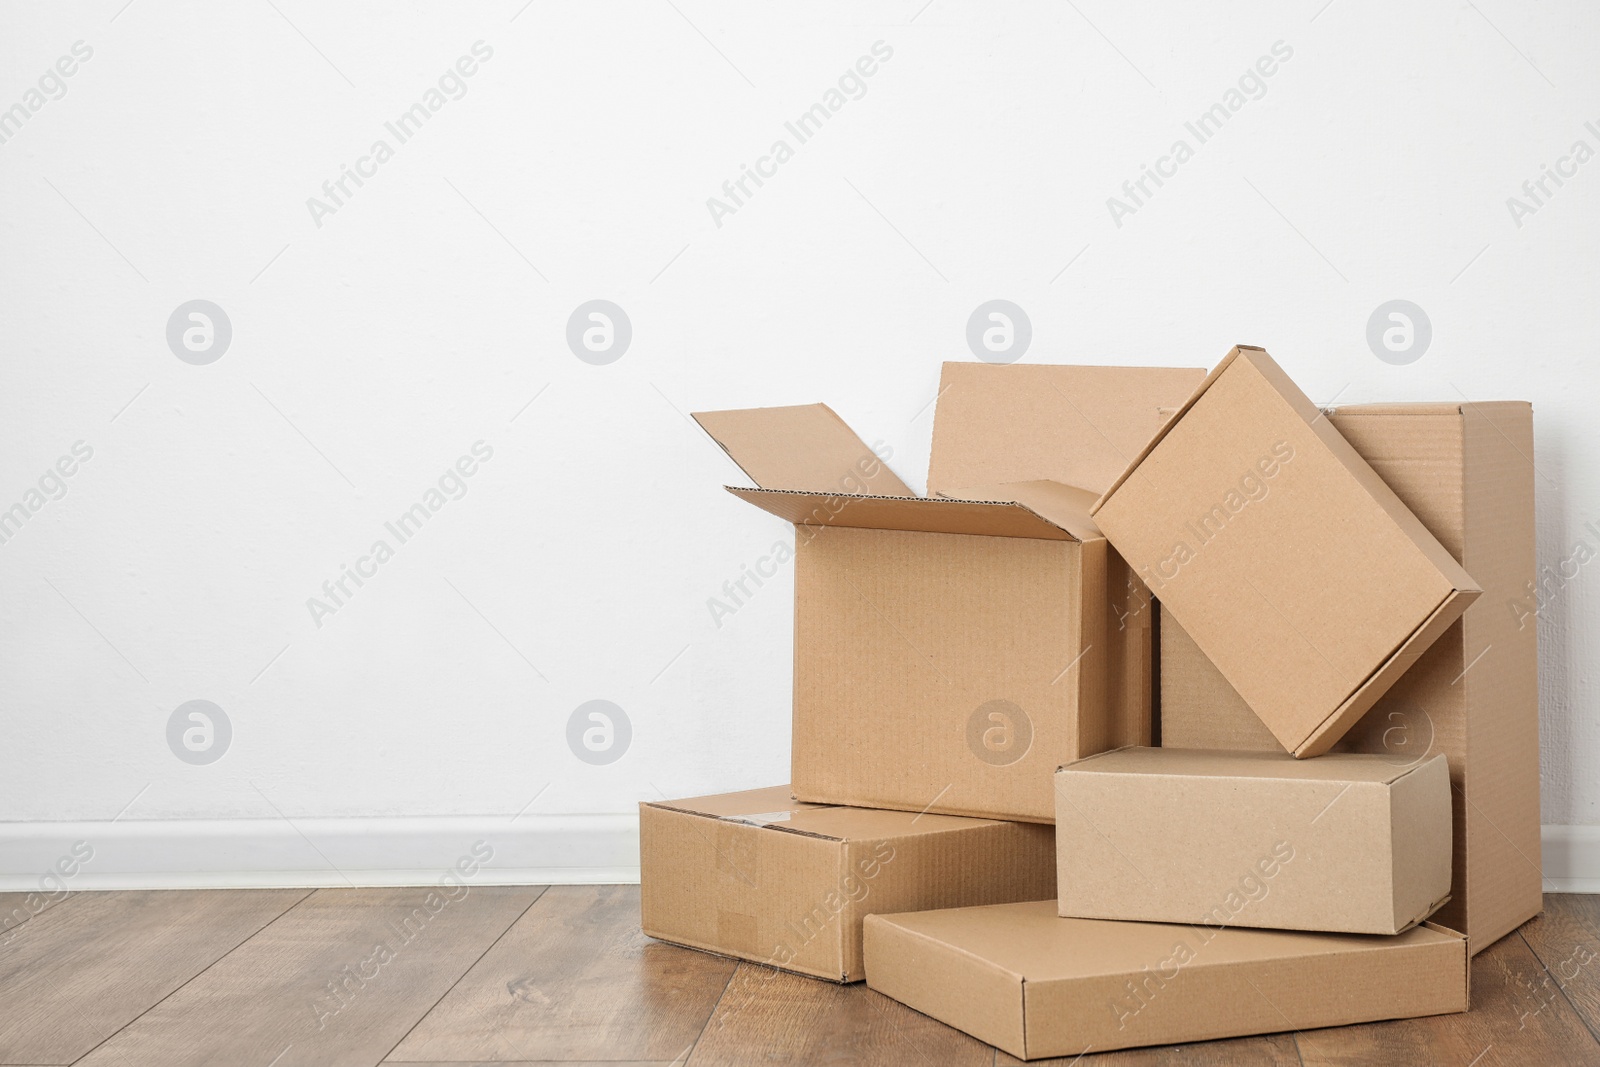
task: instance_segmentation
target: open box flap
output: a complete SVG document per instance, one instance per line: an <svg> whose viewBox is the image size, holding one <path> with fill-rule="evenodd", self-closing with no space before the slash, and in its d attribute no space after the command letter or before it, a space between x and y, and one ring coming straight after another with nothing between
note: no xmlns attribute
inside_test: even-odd
<svg viewBox="0 0 1600 1067"><path fill-rule="evenodd" d="M1018 503L1084 541L1102 538L1103 535L1089 513L1098 496L1096 492L1048 480L1031 480L963 488L943 495L959 499Z"/></svg>
<svg viewBox="0 0 1600 1067"><path fill-rule="evenodd" d="M837 495L729 486L728 491L762 509L798 525L851 527L855 528L1014 537L1067 541L1082 540L1073 532L1018 503L1003 501L977 501L936 498Z"/></svg>
<svg viewBox="0 0 1600 1067"><path fill-rule="evenodd" d="M885 497L912 497L916 496L830 407L820 404L729 410L693 413L693 417L760 488L825 493L832 495L873 495Z"/></svg>

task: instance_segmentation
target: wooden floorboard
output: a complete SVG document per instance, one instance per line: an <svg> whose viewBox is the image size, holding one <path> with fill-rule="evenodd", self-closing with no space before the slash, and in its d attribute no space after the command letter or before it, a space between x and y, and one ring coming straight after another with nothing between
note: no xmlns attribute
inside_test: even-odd
<svg viewBox="0 0 1600 1067"><path fill-rule="evenodd" d="M48 892L42 889L37 891L0 893L0 948L9 943L18 927L49 908L68 899L72 894L65 892Z"/></svg>
<svg viewBox="0 0 1600 1067"><path fill-rule="evenodd" d="M842 987L652 941L639 932L637 886L476 888L447 902L423 889L301 890L80 893L56 899L0 933L0 1064L43 1067L79 1062L91 1067L181 1067L185 1065L453 1067L495 1064L504 1067L713 1067L767 1063L865 1064L869 1067L1010 1067L1020 1062L858 984ZM1600 1064L1600 897L1549 896L1544 915L1487 949L1473 961L1472 1011L1462 1014L1043 1061L1046 1067L1181 1065L1189 1067L1360 1067L1426 1063L1468 1067L1522 1064Z"/></svg>
<svg viewBox="0 0 1600 1067"><path fill-rule="evenodd" d="M1536 1004L1561 996L1572 1004L1592 1034L1600 1035L1600 895L1548 895L1544 913L1522 927L1520 933L1540 961L1545 973L1534 982L1533 996Z"/></svg>
<svg viewBox="0 0 1600 1067"><path fill-rule="evenodd" d="M916 1012L860 984L842 986L749 964L740 965L688 1060L688 1067L743 1067L750 1064L785 1062L800 1064L855 1064L871 1067L934 1065L941 1067L988 1067L995 1061L992 1047Z"/></svg>
<svg viewBox="0 0 1600 1067"><path fill-rule="evenodd" d="M1562 996L1541 997L1538 982L1544 968L1520 935L1514 932L1478 954L1471 963L1471 1010L1465 1013L1302 1032L1296 1038L1305 1067L1376 1067L1380 1065L1431 1063L1479 1067L1600 1063L1600 1046L1571 1005Z"/></svg>
<svg viewBox="0 0 1600 1067"><path fill-rule="evenodd" d="M453 900L437 888L319 890L170 997L126 1027L80 1062L86 1067L176 1067L218 1065L265 1067L373 1067L488 949L540 895L541 887L455 887Z"/></svg>
<svg viewBox="0 0 1600 1067"><path fill-rule="evenodd" d="M652 941L640 932L638 886L568 886L551 888L389 1055L395 1061L583 1060L587 1059L680 1060L699 1036L734 970L733 961Z"/></svg>
<svg viewBox="0 0 1600 1067"><path fill-rule="evenodd" d="M38 914L11 931L12 938L0 951L0 1062L58 1064L73 1062L283 913L306 895L306 890L259 890L251 891L156 891L113 893L81 893Z"/></svg>

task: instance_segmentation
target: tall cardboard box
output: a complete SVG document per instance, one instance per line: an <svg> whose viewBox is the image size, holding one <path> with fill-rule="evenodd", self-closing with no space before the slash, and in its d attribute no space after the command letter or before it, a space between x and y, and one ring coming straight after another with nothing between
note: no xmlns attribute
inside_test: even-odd
<svg viewBox="0 0 1600 1067"><path fill-rule="evenodd" d="M1147 626L1125 626L1110 591L1129 585L1126 568L1087 515L1094 493L1044 480L969 489L969 499L916 497L830 409L820 405L699 413L695 419L756 482L757 488L728 487L731 493L795 525L795 633L792 786L798 800L1045 822L1055 819L1050 776L1061 763L1123 744L1148 743L1153 666Z"/></svg>
<svg viewBox="0 0 1600 1067"><path fill-rule="evenodd" d="M1096 504L1091 513L1113 544L1286 749L1300 758L1328 751L1481 593L1471 577L1262 349L1240 346L1230 353Z"/></svg>
<svg viewBox="0 0 1600 1067"><path fill-rule="evenodd" d="M1067 917L1387 935L1401 932L1432 915L1448 895L1451 881L1451 793L1445 756L1438 754L1414 763L1374 754L1337 753L1302 761L1281 753L1203 751L1168 748L1129 748L1092 756L1057 771L1058 909Z"/></svg>
<svg viewBox="0 0 1600 1067"><path fill-rule="evenodd" d="M1026 900L1054 890L1054 848L1051 827L949 816L794 803L787 785L715 796L640 804L641 925L651 937L838 982L862 979L862 922L871 913Z"/></svg>
<svg viewBox="0 0 1600 1067"><path fill-rule="evenodd" d="M871 917L866 922L866 972L869 987L1024 1060L1251 1035L1466 1011L1468 1004L1468 958L1462 935L1428 923L1392 937L1200 927L1057 917L1054 900Z"/></svg>
<svg viewBox="0 0 1600 1067"><path fill-rule="evenodd" d="M1351 405L1327 411L1329 421L1484 588L1484 594L1352 729L1340 748L1415 758L1442 751L1450 762L1454 804L1454 878L1451 899L1435 919L1466 934L1475 953L1536 914L1541 908L1537 631L1539 601L1534 542L1534 448L1531 406L1523 402L1447 403ZM1163 608L1159 625L1161 744L1192 748L1279 750L1280 746L1180 625Z"/></svg>

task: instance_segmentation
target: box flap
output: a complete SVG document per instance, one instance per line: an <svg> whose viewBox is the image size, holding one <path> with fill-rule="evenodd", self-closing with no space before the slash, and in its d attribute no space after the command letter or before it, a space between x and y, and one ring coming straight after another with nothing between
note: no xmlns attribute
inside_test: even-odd
<svg viewBox="0 0 1600 1067"><path fill-rule="evenodd" d="M1160 425L1162 407L1170 410L1183 402L1206 376L1205 368L1131 367L947 362L943 365L935 412L928 486L929 495L962 496L961 486L1047 479L1101 493Z"/></svg>
<svg viewBox="0 0 1600 1067"><path fill-rule="evenodd" d="M825 492L834 495L872 495L894 497L916 496L827 404L806 405L700 412L692 416L758 486L770 489Z"/></svg>
<svg viewBox="0 0 1600 1067"><path fill-rule="evenodd" d="M798 525L846 527L1076 541L1077 537L1069 530L1017 503L892 496L847 496L761 488L753 489L729 486L728 491L762 509Z"/></svg>
<svg viewBox="0 0 1600 1067"><path fill-rule="evenodd" d="M972 487L948 493L949 498L1018 503L1072 534L1080 541L1094 540L1104 536L1088 513L1098 497L1092 491L1048 480L1033 480Z"/></svg>

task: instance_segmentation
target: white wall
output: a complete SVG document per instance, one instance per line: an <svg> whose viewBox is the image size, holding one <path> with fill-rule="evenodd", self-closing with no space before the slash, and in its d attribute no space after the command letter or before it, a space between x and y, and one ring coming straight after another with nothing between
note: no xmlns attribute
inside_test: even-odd
<svg viewBox="0 0 1600 1067"><path fill-rule="evenodd" d="M0 509L18 502L80 440L94 453L0 550L0 815L18 849L3 873L24 885L82 834L103 842L80 885L269 869L422 869L466 847L335 856L355 816L403 842L408 818L453 817L464 841L503 824L520 869L609 878L626 867L634 802L785 780L791 600L782 577L717 627L706 602L787 530L719 489L739 473L683 415L690 409L827 400L921 487L939 362L967 358L966 319L983 300L1008 298L1032 318L1031 361L1211 365L1236 341L1266 345L1317 401L1530 398L1536 407L1540 563L1599 542L1600 427L1595 417L1600 163L1590 163L1519 221L1506 201L1580 140L1600 150L1600 77L1591 58L1600 12L1579 2L1397 5L1361 0L1205 5L894 3L316 4L110 1L0 8L0 108L42 103L0 147ZM1600 623L1596 571L1584 567L1542 613L1544 818L1558 827L1600 823L1600 729L1592 712ZM1408 366L1380 362L1366 343L1368 315L1391 298L1415 301L1433 323L1431 347ZM573 709L595 698L616 702L632 721L631 747L609 766L581 763L565 739ZM625 308L632 344L609 366L580 362L564 340L569 314L593 298ZM193 298L220 305L233 329L221 359L194 366L168 348L168 316ZM221 760L192 766L168 748L168 717L196 698L223 708L233 735ZM480 440L493 454L408 544L384 530ZM784 129L876 45L892 55L808 144ZM385 129L479 41L493 54L406 144ZM1184 129L1276 45L1292 54L1206 144ZM306 603L381 537L396 555L319 626ZM1182 137L1196 151L1142 207L1114 222L1106 201ZM784 138L795 153L735 212L714 220L706 201ZM383 138L395 152L333 212L314 217L307 201ZM93 49L53 100L27 95L77 41ZM219 855L206 828L255 834L260 854ZM205 820L186 853L170 820ZM576 849L563 859L541 852L546 828ZM153 859L128 842L150 838L177 850Z"/></svg>

